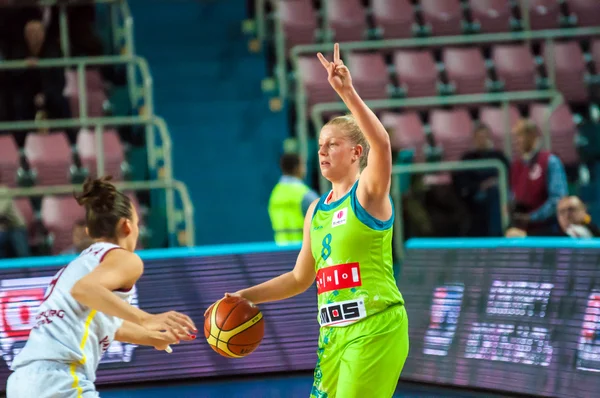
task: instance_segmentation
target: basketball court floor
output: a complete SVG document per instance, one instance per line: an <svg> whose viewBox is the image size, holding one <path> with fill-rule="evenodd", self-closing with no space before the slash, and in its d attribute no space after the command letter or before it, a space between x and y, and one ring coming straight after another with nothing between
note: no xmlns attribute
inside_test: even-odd
<svg viewBox="0 0 600 398"><path fill-rule="evenodd" d="M166 397L189 398L220 398L224 397L231 398L308 398L312 382L312 377L310 373L287 376L273 376L262 378L224 379L216 381L210 381L183 383L166 385L164 384L141 388L101 389L101 398L161 398ZM500 398L506 396L487 393L478 393L461 390L453 390L405 383L401 383L398 388L393 398Z"/></svg>

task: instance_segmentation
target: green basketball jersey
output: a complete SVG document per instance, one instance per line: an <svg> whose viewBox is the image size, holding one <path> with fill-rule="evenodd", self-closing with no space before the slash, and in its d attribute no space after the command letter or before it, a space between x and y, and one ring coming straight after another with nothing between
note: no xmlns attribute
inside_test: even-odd
<svg viewBox="0 0 600 398"><path fill-rule="evenodd" d="M325 203L328 195L324 195L317 204L311 224L311 249L315 262L317 277L319 320L321 326L345 326L377 313L395 304L403 304L403 299L396 285L393 274L392 239L394 215L388 221L380 221L368 214L358 201L356 194L358 181L343 198L329 204Z"/></svg>

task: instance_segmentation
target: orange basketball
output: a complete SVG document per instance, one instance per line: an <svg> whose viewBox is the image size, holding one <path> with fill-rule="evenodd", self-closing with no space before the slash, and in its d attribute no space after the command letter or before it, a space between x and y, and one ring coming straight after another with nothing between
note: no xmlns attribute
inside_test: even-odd
<svg viewBox="0 0 600 398"><path fill-rule="evenodd" d="M254 351L260 343L264 335L264 323L263 316L259 308L244 298L236 297L226 297L214 303L209 309L205 318L204 327L204 334L207 341L211 348L221 355L230 358L240 358L246 356Z"/></svg>

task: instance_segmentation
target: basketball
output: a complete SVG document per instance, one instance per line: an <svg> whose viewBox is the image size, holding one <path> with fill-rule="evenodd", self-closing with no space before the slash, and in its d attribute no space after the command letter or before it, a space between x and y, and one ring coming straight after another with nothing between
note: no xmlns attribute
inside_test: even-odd
<svg viewBox="0 0 600 398"><path fill-rule="evenodd" d="M247 356L255 350L259 345L264 335L264 324L263 315L256 305L241 297L226 297L212 304L207 313L204 324L204 334L210 347L219 354L225 357L232 358L239 358Z"/></svg>

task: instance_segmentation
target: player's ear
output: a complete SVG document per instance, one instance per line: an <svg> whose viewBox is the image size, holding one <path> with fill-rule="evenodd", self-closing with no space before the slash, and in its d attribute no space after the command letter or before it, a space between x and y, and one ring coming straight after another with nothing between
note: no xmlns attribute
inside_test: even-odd
<svg viewBox="0 0 600 398"><path fill-rule="evenodd" d="M131 221L125 218L122 218L119 222L119 228L123 235L127 236L132 232L132 228Z"/></svg>

